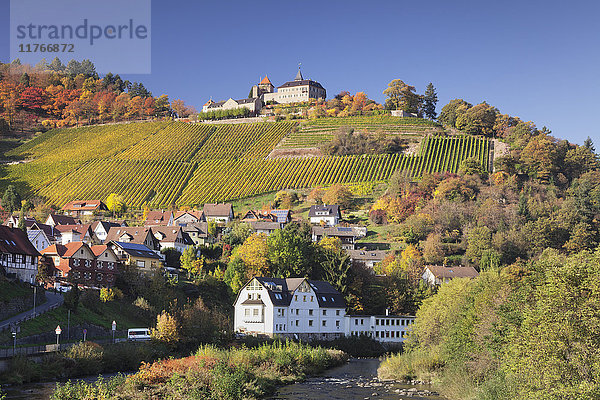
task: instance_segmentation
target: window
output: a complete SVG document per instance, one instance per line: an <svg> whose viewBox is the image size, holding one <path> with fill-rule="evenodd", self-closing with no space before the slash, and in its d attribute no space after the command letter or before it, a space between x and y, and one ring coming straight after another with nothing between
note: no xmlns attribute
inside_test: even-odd
<svg viewBox="0 0 600 400"><path fill-rule="evenodd" d="M73 261L73 265L77 267L79 266L79 259L74 259Z"/></svg>
<svg viewBox="0 0 600 400"><path fill-rule="evenodd" d="M379 325L379 319L375 319L375 325Z"/></svg>
<svg viewBox="0 0 600 400"><path fill-rule="evenodd" d="M361 325L364 325L364 319L361 319L360 322Z"/></svg>
<svg viewBox="0 0 600 400"><path fill-rule="evenodd" d="M298 328L299 324L299 320L294 321L296 322L296 325Z"/></svg>
<svg viewBox="0 0 600 400"><path fill-rule="evenodd" d="M295 301L298 301L298 295L295 295L294 298Z"/></svg>
<svg viewBox="0 0 600 400"><path fill-rule="evenodd" d="M309 327L312 327L313 325L313 320L309 320L308 323Z"/></svg>
<svg viewBox="0 0 600 400"><path fill-rule="evenodd" d="M103 279L103 275L102 273L98 273L97 272L96 277L98 281L102 281Z"/></svg>
<svg viewBox="0 0 600 400"><path fill-rule="evenodd" d="M253 316L257 316L259 315L259 311L256 307L254 310L253 308Z"/></svg>
<svg viewBox="0 0 600 400"><path fill-rule="evenodd" d="M334 321L336 322L336 327L339 328L340 326L340 321L338 320Z"/></svg>
<svg viewBox="0 0 600 400"><path fill-rule="evenodd" d="M309 316L313 316L313 310L311 310L313 309L309 310Z"/></svg>
<svg viewBox="0 0 600 400"><path fill-rule="evenodd" d="M378 332L377 330L375 334L376 338L379 338L380 334L379 330Z"/></svg>
<svg viewBox="0 0 600 400"><path fill-rule="evenodd" d="M138 268L145 268L145 261L139 260L138 260L136 264Z"/></svg>
<svg viewBox="0 0 600 400"><path fill-rule="evenodd" d="M357 318L355 321L355 325L358 325L358 321L359 322Z"/></svg>
<svg viewBox="0 0 600 400"><path fill-rule="evenodd" d="M248 299L251 299L252 297L252 296L249 292L248 294Z"/></svg>
<svg viewBox="0 0 600 400"><path fill-rule="evenodd" d="M311 296L310 298L310 302L313 302L314 300L314 296Z"/></svg>
<svg viewBox="0 0 600 400"><path fill-rule="evenodd" d="M246 308L245 310L245 314L243 315L247 316L250 316L250 309Z"/></svg>
<svg viewBox="0 0 600 400"><path fill-rule="evenodd" d="M327 326L327 321L325 320L322 321L322 326L325 327Z"/></svg>
<svg viewBox="0 0 600 400"><path fill-rule="evenodd" d="M73 274L73 278L75 279L79 279L80 277L80 272L78 271L74 271Z"/></svg>
<svg viewBox="0 0 600 400"><path fill-rule="evenodd" d="M91 274L90 272L86 272L84 273L84 277L86 280L90 280L91 278Z"/></svg>
<svg viewBox="0 0 600 400"><path fill-rule="evenodd" d="M389 326L390 324L390 320L386 320L386 324L384 325Z"/></svg>
<svg viewBox="0 0 600 400"><path fill-rule="evenodd" d="M336 310L336 316L339 316L340 314L340 310Z"/></svg>
<svg viewBox="0 0 600 400"><path fill-rule="evenodd" d="M277 311L277 316L279 317L283 317L285 314L285 309L281 308L278 308Z"/></svg>
<svg viewBox="0 0 600 400"><path fill-rule="evenodd" d="M327 314L327 310L323 310L323 316L326 316Z"/></svg>
<svg viewBox="0 0 600 400"><path fill-rule="evenodd" d="M306 302L306 295L304 295L303 298L303 302Z"/></svg>

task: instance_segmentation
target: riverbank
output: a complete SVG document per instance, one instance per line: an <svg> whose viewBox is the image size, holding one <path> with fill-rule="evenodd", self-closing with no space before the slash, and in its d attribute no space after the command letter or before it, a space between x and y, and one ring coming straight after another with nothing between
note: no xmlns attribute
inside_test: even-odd
<svg viewBox="0 0 600 400"><path fill-rule="evenodd" d="M96 400L115 397L138 400L158 398L181 399L259 399L273 393L278 386L292 383L323 372L327 369L345 363L348 358L344 352L289 342L262 345L256 348L220 349L213 346L203 346L193 355L185 358L165 360L142 365L138 372L129 376L117 376L107 380L99 380L94 383L81 382L58 384L51 399Z"/></svg>

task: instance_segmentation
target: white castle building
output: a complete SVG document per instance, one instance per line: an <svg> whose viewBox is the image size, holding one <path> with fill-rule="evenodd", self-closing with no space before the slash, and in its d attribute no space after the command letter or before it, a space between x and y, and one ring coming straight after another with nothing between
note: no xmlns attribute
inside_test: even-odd
<svg viewBox="0 0 600 400"><path fill-rule="evenodd" d="M311 99L326 99L326 90L320 83L309 79L304 79L299 68L296 76L293 81L289 81L278 87L276 92L274 86L266 75L259 84L252 87L249 98L245 99L235 100L232 97L225 101L217 102L210 100L204 105L202 111L206 112L220 110L229 110L239 108L247 108L254 114L258 113L264 104L277 103L290 103L305 102Z"/></svg>
<svg viewBox="0 0 600 400"><path fill-rule="evenodd" d="M252 335L262 335L270 337L288 337L298 339L320 339L329 340L344 336L366 335L382 342L403 342L407 336L414 319L414 316L404 316L384 315L378 316L346 315L346 305L343 295L326 282L309 280L305 278L277 278L255 277L240 290L234 305L234 332Z"/></svg>

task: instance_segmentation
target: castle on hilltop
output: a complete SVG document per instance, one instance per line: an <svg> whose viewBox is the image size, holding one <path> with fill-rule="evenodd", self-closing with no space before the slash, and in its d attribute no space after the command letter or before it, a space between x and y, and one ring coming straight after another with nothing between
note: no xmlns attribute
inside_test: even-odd
<svg viewBox="0 0 600 400"><path fill-rule="evenodd" d="M203 107L202 111L207 112L221 110L229 110L241 108L248 108L252 114L257 114L265 104L306 102L312 99L326 98L326 90L320 83L309 79L304 79L299 68L294 80L286 82L276 89L267 76L261 80L259 84L252 86L249 98L237 100L230 98L226 101L216 102L209 100Z"/></svg>

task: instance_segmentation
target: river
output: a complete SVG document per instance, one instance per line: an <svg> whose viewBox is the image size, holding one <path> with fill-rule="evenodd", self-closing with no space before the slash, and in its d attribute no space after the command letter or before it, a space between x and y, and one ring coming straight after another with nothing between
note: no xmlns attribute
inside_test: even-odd
<svg viewBox="0 0 600 400"><path fill-rule="evenodd" d="M377 377L377 369L380 363L379 359L369 358L364 359L352 359L342 366L328 370L321 376L310 378L301 382L280 388L270 400L301 400L305 399L352 400L376 399L380 400L417 399L440 400L444 398L437 395L425 394L434 391L429 385L406 385L393 382L378 382Z"/></svg>
<svg viewBox="0 0 600 400"><path fill-rule="evenodd" d="M374 358L365 358L363 359L352 359L342 366L328 370L321 376L310 378L304 381L280 388L270 400L301 400L305 399L350 400L361 400L368 399L387 400L410 399L440 400L444 398L436 395L424 395L425 391L433 391L432 387L425 385L407 385L389 382L378 382L377 377L377 371L380 361ZM35 383L5 388L7 395L6 400L48 400L54 390L56 383L52 382ZM89 377L81 380L94 381L98 377ZM115 374L107 374L107 378Z"/></svg>

